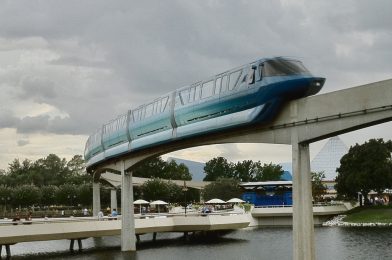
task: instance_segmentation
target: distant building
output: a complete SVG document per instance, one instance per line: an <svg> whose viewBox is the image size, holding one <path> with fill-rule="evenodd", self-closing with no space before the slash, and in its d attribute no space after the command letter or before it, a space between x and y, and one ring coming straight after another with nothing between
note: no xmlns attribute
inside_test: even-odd
<svg viewBox="0 0 392 260"><path fill-rule="evenodd" d="M270 181L266 182L252 182L244 183L240 184L243 190L242 199L247 202L253 204L257 207L258 206L292 206L292 181Z"/></svg>
<svg viewBox="0 0 392 260"><path fill-rule="evenodd" d="M325 175L325 180L330 181L334 181L337 175L336 169L340 166L340 159L348 152L348 148L338 136L329 139L319 152L314 158L311 162L311 171L315 172L319 172L323 171ZM292 168L292 162L279 163L285 171L289 171L291 174Z"/></svg>
<svg viewBox="0 0 392 260"><path fill-rule="evenodd" d="M204 171L205 163L188 160L171 157L167 158L167 160L168 162L174 160L177 164L181 164L182 163L186 166L187 166L192 176L192 180L195 181L201 181L204 179L205 175Z"/></svg>
<svg viewBox="0 0 392 260"><path fill-rule="evenodd" d="M320 151L314 158L311 162L311 170L314 172L318 172L323 171L325 175L325 180L335 180L337 174L336 170L340 165L340 159L348 152L348 148L338 136L330 138Z"/></svg>

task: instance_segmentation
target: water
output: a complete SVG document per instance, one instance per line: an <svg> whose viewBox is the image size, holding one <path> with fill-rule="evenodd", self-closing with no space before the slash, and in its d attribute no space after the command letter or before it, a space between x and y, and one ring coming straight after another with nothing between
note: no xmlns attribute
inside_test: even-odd
<svg viewBox="0 0 392 260"><path fill-rule="evenodd" d="M179 233L158 233L156 242L152 242L152 233L141 236L141 242L137 247L137 252L129 253L120 252L120 237L90 238L83 241L83 252L69 253L69 241L64 240L26 243L22 243L11 246L12 259L71 259L75 260L84 259L117 259L146 260L153 259L157 260L194 259L218 259L233 260L242 259L246 260L259 259L292 259L292 228L263 228L253 229L249 228L232 232L220 237L199 237L186 242ZM315 228L316 248L317 259L326 260L332 259L336 260L345 259L392 259L392 228L352 228L330 227ZM2 257L5 253L3 248Z"/></svg>

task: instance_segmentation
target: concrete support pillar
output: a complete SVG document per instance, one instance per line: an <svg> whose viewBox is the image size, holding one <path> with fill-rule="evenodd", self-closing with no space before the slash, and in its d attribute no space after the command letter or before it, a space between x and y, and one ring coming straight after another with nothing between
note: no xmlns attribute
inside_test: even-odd
<svg viewBox="0 0 392 260"><path fill-rule="evenodd" d="M100 193L100 183L98 182L93 181L93 216L97 216L99 211L101 210Z"/></svg>
<svg viewBox="0 0 392 260"><path fill-rule="evenodd" d="M132 176L132 172L125 172L125 165L123 160L121 163L122 186L121 195L121 216L122 214L121 220L122 224L121 233L121 251L136 251L136 242L135 227L134 216L133 195Z"/></svg>
<svg viewBox="0 0 392 260"><path fill-rule="evenodd" d="M315 252L314 229L311 180L309 148L309 144L303 143L293 142L292 145L293 169L293 260L311 260L315 259Z"/></svg>
<svg viewBox="0 0 392 260"><path fill-rule="evenodd" d="M117 209L118 211L117 198L117 190L115 189L111 189L111 209L114 210L112 209Z"/></svg>
<svg viewBox="0 0 392 260"><path fill-rule="evenodd" d="M10 259L11 255L10 245L5 245L6 251L6 255L8 259L9 257Z"/></svg>

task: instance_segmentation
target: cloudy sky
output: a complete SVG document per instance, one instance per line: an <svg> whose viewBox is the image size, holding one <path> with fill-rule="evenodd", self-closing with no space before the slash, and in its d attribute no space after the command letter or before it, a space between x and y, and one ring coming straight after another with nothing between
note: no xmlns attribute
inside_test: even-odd
<svg viewBox="0 0 392 260"><path fill-rule="evenodd" d="M392 1L331 0L327 1L300 0L240 1L183 1L78 1L34 1L0 0L0 169L6 169L8 164L15 158L36 160L53 153L68 159L77 154L82 154L87 136L101 125L117 115L172 90L261 57L282 56L298 57L315 75L327 77L322 93L392 78ZM216 156L225 156L234 161L247 159L277 162L289 161L291 157L291 147L279 145L267 145L231 144L184 150L170 155L190 160L207 161ZM392 139L391 123L340 136L347 146L377 137ZM311 157L326 143L322 141L311 146Z"/></svg>

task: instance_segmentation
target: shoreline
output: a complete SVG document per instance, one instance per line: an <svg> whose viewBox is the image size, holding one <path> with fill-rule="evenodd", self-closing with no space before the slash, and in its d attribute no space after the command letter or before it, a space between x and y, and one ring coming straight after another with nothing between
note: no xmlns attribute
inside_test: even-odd
<svg viewBox="0 0 392 260"><path fill-rule="evenodd" d="M361 223L349 222L343 221L344 218L348 216L346 215L338 215L336 216L330 220L327 221L322 224L323 227L392 227L392 223L376 222L365 222Z"/></svg>

